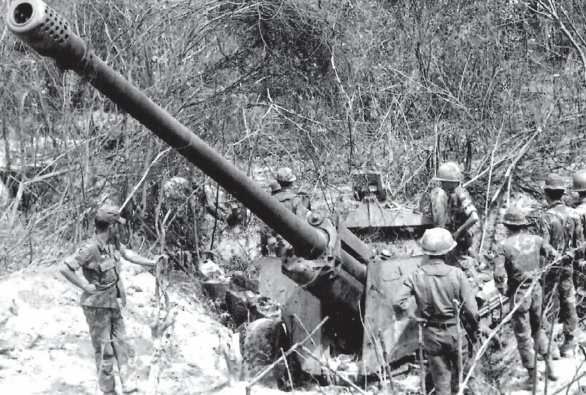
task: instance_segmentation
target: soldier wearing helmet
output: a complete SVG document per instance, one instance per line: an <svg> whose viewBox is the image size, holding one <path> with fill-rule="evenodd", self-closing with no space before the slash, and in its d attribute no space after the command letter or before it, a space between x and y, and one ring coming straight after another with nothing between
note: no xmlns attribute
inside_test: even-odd
<svg viewBox="0 0 586 395"><path fill-rule="evenodd" d="M536 374L534 344L537 352L545 358L549 380L557 380L557 376L553 370L551 356L548 356L548 343L547 338L540 325L542 305L542 283L535 284L530 296L525 298L534 278L541 278L541 258L556 257L558 253L540 236L523 231L528 223L522 210L514 205L506 210L503 222L508 231L508 237L497 245L495 249L494 268L494 280L499 291L509 297L511 311L516 304L520 304L513 316L513 328L517 341L517 345L523 365L528 370L528 378L525 383L527 391L532 388Z"/></svg>
<svg viewBox="0 0 586 395"><path fill-rule="evenodd" d="M292 212L300 217L305 218L306 212L311 210L309 199L306 194L295 193L293 190L294 183L297 178L289 167L279 168L277 172L277 181L280 186L280 191L273 195Z"/></svg>
<svg viewBox="0 0 586 395"><path fill-rule="evenodd" d="M580 222L582 226L582 231L586 230L586 170L580 170L573 174L573 190L579 194L579 202L575 209L575 210L580 218ZM586 275L585 270L586 260L584 260L586 254L583 246L579 251L576 268L577 269L574 278L575 285L579 292L584 292L586 289Z"/></svg>
<svg viewBox="0 0 586 395"><path fill-rule="evenodd" d="M263 256L267 256L274 250L277 239L276 234L269 226L263 223L261 227L260 235L261 255ZM281 185L275 180L270 182L269 186L271 190L271 196L274 196L281 191Z"/></svg>
<svg viewBox="0 0 586 395"><path fill-rule="evenodd" d="M579 196L579 202L575 209L580 216L583 229L586 224L586 170L580 170L573 174L573 191L577 192Z"/></svg>
<svg viewBox="0 0 586 395"><path fill-rule="evenodd" d="M309 211L311 210L309 198L306 194L293 192L294 183L297 178L289 167L278 168L276 181L270 184L271 190L271 194L291 212L304 219ZM288 249L289 245L285 240L272 229L267 226L263 226L261 230L261 255L266 256L274 252L278 254Z"/></svg>
<svg viewBox="0 0 586 395"><path fill-rule="evenodd" d="M584 238L580 218L577 212L563 203L562 198L565 191L565 183L563 177L557 174L549 173L545 179L544 193L548 206L545 212L540 215L538 223L540 234L546 242L550 244L556 251L563 253L581 244ZM565 257L560 264L548 272L546 281L545 294L549 295L557 287L559 299L559 318L562 323L565 340L559 350L563 357L573 357L576 341L577 319L575 289L573 281L573 258Z"/></svg>
<svg viewBox="0 0 586 395"><path fill-rule="evenodd" d="M129 359L134 352L125 335L125 328L120 308L126 304L126 297L120 276L120 260L123 256L127 260L146 267L154 267L162 256L158 256L153 259L148 259L125 247L118 239L119 225L125 223L125 219L120 217L120 210L118 206L107 203L98 209L95 218L96 233L74 254L66 258L61 265L60 272L67 280L82 290L81 305L88 324L97 364L99 385L104 394L115 394L114 363L118 364L123 393L131 393L137 390L135 378L129 364ZM83 278L75 274L81 267Z"/></svg>
<svg viewBox="0 0 586 395"><path fill-rule="evenodd" d="M474 334L478 328L478 307L471 287L463 271L456 267L446 265L444 261L446 255L455 248L457 244L448 230L441 228L434 228L426 230L421 240L421 245L424 253L429 255L429 259L407 277L398 290L393 301L393 308L396 314L401 315L405 313L409 307L411 296L415 297L418 317L426 321L423 333L424 348L427 354L436 394L445 395L458 393L457 376L457 366L458 352L462 352L462 359L466 360L468 353L468 344L465 338L465 331L456 327L457 323L453 303L455 299L461 304L462 319L471 329ZM462 349L458 351L458 332L460 336Z"/></svg>
<svg viewBox="0 0 586 395"><path fill-rule="evenodd" d="M449 230L455 240L458 244L457 252L461 255L469 253L469 250L472 245L472 237L468 230L479 220L477 211L467 190L461 184L462 178L462 174L458 165L453 162L448 162L441 165L438 170L435 179L441 182L441 188L435 188L432 192L432 210L435 226L441 227Z"/></svg>

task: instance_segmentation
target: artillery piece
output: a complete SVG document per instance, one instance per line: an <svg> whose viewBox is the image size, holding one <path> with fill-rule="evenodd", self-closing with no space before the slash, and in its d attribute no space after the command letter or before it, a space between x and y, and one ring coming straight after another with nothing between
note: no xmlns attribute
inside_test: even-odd
<svg viewBox="0 0 586 395"><path fill-rule="evenodd" d="M73 70L125 111L149 129L214 180L269 226L280 234L292 247L291 252L281 259L267 257L261 264L260 293L281 303L289 342L297 342L307 338L308 333L315 332L312 338L304 343L307 352L324 359L341 354L353 355L358 363L360 374L365 376L382 372L390 363L414 352L418 347L417 324L407 318L398 319L390 308L393 294L402 277L419 266L424 256L414 256L387 261L376 260L371 248L350 231L343 221L331 221L321 212L312 212L305 218L297 217L193 133L154 103L96 56L81 38L71 31L68 23L41 0L19 0L9 5L6 21L10 31L41 55L53 58L61 68ZM302 363L303 370L313 374L322 374L321 364L307 357ZM428 226L430 222L413 216L417 220L408 226ZM392 217L385 226L406 226L405 222L393 223ZM325 316L330 317L324 326L317 327ZM248 334L247 339L253 338L255 334ZM253 328L263 325L249 325Z"/></svg>

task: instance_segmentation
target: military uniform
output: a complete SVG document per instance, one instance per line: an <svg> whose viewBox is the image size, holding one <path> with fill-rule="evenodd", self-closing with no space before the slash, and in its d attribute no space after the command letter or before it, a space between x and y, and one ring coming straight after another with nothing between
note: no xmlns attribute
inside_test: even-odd
<svg viewBox="0 0 586 395"><path fill-rule="evenodd" d="M576 288L581 288L581 292L586 291L586 278L585 267L580 265L579 262L584 263L584 259L586 258L584 250L584 245L582 245L576 261L574 277L574 281ZM579 203L575 210L579 217L583 233L586 226L586 197L581 198Z"/></svg>
<svg viewBox="0 0 586 395"><path fill-rule="evenodd" d="M539 226L540 232L544 240L550 244L554 249L560 252L564 252L571 248L576 247L576 245L583 236L581 231L582 227L579 216L576 211L566 206L560 200L552 203L544 213L539 217ZM561 264L548 272L545 291L548 295L554 288L557 285L560 307L559 314L559 318L563 325L563 329L566 341L564 344L569 344L574 341L575 333L577 326L577 321L575 287L573 281L573 262L571 258L565 258Z"/></svg>
<svg viewBox="0 0 586 395"><path fill-rule="evenodd" d="M125 254L126 249L124 245L103 244L95 235L73 255L65 259L65 264L73 271L77 271L80 267L84 276L89 283L96 286L97 292L91 294L85 290L81 296L81 305L89 327L90 335L95 352L96 365L99 373L98 377L100 388L104 393L115 393L115 381L113 373L114 360L117 361L121 381L124 389L133 374L130 365L130 359L134 357L134 351L128 342L124 323L117 298L125 298L124 290L119 275L120 258Z"/></svg>
<svg viewBox="0 0 586 395"><path fill-rule="evenodd" d="M554 253L553 248L541 237L536 235L517 233L500 242L495 249L494 267L494 278L498 288L507 279L508 290L504 293L509 297L511 308L521 301L536 275L539 275L540 259ZM534 339L537 351L541 355L547 355L548 341L540 325L542 304L542 286L538 282L534 287L531 295L523 301L512 317L513 329L517 340L517 344L523 366L531 372L535 370L535 361L533 345L530 338Z"/></svg>
<svg viewBox="0 0 586 395"><path fill-rule="evenodd" d="M297 193L293 191L293 184L297 179L290 168L284 167L277 170L277 181L278 185L271 186L273 196L291 212L304 220L311 209L310 199L308 195L304 193ZM290 244L283 239L276 231L271 229L265 225L261 231L261 254L268 255L273 249L278 257L290 248Z"/></svg>
<svg viewBox="0 0 586 395"><path fill-rule="evenodd" d="M282 187L280 191L273 196L290 211L295 214L301 217L301 218L305 218L306 213L310 210L304 202L303 198L296 193L292 191L292 188L288 187Z"/></svg>
<svg viewBox="0 0 586 395"><path fill-rule="evenodd" d="M434 225L448 230L452 233L456 232L461 225L465 223L468 218L472 213L477 211L467 190L461 186L457 186L453 193L448 194L439 187L435 188L432 192L432 209L434 220ZM456 241L460 250L466 252L472 245L472 236L466 229Z"/></svg>
<svg viewBox="0 0 586 395"><path fill-rule="evenodd" d="M396 294L393 303L393 307L396 313L400 315L407 311L412 295L416 298L418 317L427 320L423 332L424 347L428 359L435 388L435 393L439 395L454 394L458 393L457 370L458 353L462 353L462 360L466 361L468 353L468 343L465 337L466 331L462 328L458 329L453 303L453 299L461 302L462 319L476 331L478 324L478 308L471 288L465 275L462 270L456 267L446 265L443 260L433 256L419 268L410 274L403 282ZM432 231L441 234L438 230L445 232L444 238L448 239L455 244L449 232L444 229L436 228L426 231L428 235ZM460 340L462 348L458 351L458 332L460 332ZM425 233L422 243L425 251ZM436 255L445 255L441 251Z"/></svg>

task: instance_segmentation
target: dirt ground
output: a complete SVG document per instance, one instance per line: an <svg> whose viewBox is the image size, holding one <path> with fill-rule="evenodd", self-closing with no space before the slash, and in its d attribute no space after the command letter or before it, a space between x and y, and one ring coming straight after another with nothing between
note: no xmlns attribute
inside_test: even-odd
<svg viewBox="0 0 586 395"><path fill-rule="evenodd" d="M0 280L0 394L49 394L80 395L101 394L97 388L93 351L84 317L78 302L80 291L65 281L54 267L30 267ZM163 348L166 352L156 393L161 395L214 394L224 395L245 394L247 382L238 382L241 357L233 345L237 344L237 335L217 322L188 282L176 281L169 294L178 314L172 334ZM124 311L128 335L132 338L136 349L136 365L139 376L140 393L146 393L149 370L152 364L153 344L150 327L156 307L154 295L155 280L152 274L135 265L126 264L123 272L128 292L128 304ZM508 368L502 378L501 391L506 394L523 395L531 393L520 389L525 376L515 353L514 339L509 339L509 343L502 352L503 359L510 358ZM558 382L548 384L551 395L574 380L576 376L584 373L584 356L579 354L576 360L555 360L555 366L562 376ZM419 385L417 377L413 375L398 378L395 383L396 393L416 393ZM331 386L299 391L305 394L337 394L358 392L349 388ZM278 390L254 386L251 394L265 395L284 394ZM575 383L568 393L580 393ZM382 393L370 389L367 393ZM543 361L538 366L543 370Z"/></svg>
<svg viewBox="0 0 586 395"><path fill-rule="evenodd" d="M102 394L97 387L94 354L85 320L79 302L81 291L66 281L58 272L57 267L34 263L27 268L0 278L0 394L48 394L79 395ZM157 308L155 296L155 279L153 274L136 265L124 263L122 275L128 294L128 305L123 309L128 335L133 341L136 353L135 364L138 374L140 394L155 393L160 395L215 394L223 395L246 394L247 382L239 381L242 361L239 348L239 334L220 324L219 314L203 296L196 282L186 276L176 275L169 290L169 298L177 314L175 324L163 344L163 362L159 365L162 371L155 392L153 386L148 384L149 374L153 365L154 341L151 328ZM527 395L531 392L521 390L526 374L521 365L510 325L505 325L502 348L492 355L493 372L499 372L498 383L482 386L479 394L496 394ZM576 358L555 361L554 365L561 377L556 383L548 382L548 394L562 393L575 394L581 393L577 382L586 387L586 380L577 378L586 373L584 352L580 347ZM419 390L419 378L416 368L413 373L395 378L394 384L395 394L417 394ZM314 394L335 394L360 393L354 388L333 386L314 387L295 389L293 393ZM258 395L285 394L278 390L254 386L251 393ZM392 393L372 386L364 392L369 394ZM543 381L537 393L544 393ZM584 342L584 326L579 341ZM543 362L539 362L538 369L544 370ZM243 241L227 247L242 246ZM243 258L251 255L250 250Z"/></svg>

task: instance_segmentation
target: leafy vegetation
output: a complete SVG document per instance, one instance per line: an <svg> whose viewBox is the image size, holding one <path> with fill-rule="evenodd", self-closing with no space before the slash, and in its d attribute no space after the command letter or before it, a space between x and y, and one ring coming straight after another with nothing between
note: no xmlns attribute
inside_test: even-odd
<svg viewBox="0 0 586 395"><path fill-rule="evenodd" d="M416 205L430 188L435 170L442 161L454 160L464 165L479 209L489 210L517 189L539 194L539 183L548 170L566 174L585 165L583 156L586 67L584 31L586 24L583 4L565 0L514 2L451 1L332 0L141 1L81 0L72 4L57 0L50 2L105 61L149 95L155 101L248 174L285 164L294 167L314 199L321 198L327 189L348 181L351 171L377 169L387 177L391 197L402 203ZM11 192L11 201L1 208L4 222L0 266L9 272L37 259L53 260L68 242L78 242L91 226L91 211L106 196L122 203L131 196L124 212L149 247L155 245L162 219L161 186L165 180L180 176L188 180L190 193L198 195L207 178L162 143L73 74L57 69L51 59L40 58L10 35L2 23L0 37L0 129L2 137L2 180ZM166 236L186 249L200 248L189 221L176 226ZM0 7L4 13L8 1L2 0Z"/></svg>

